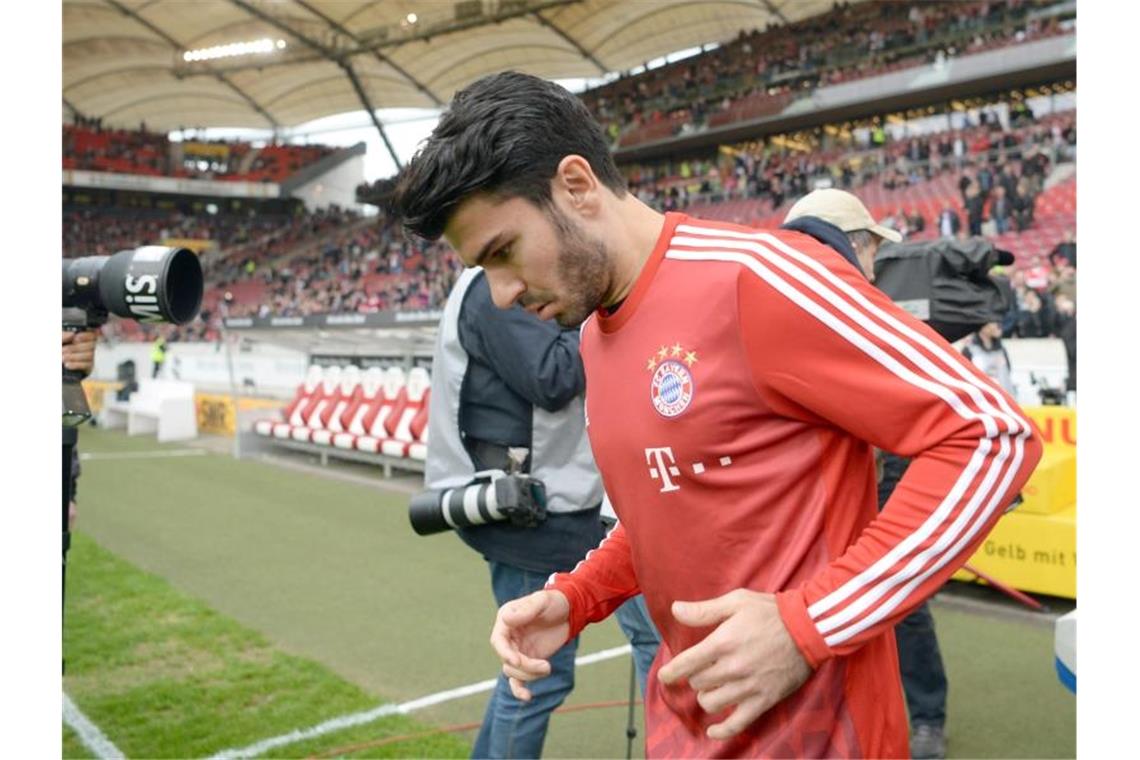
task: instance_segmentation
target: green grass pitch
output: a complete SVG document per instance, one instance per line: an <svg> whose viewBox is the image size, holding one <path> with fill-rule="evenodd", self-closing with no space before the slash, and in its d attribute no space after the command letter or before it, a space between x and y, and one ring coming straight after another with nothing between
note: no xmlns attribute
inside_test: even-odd
<svg viewBox="0 0 1140 760"><path fill-rule="evenodd" d="M484 562L453 536L417 537L407 525L405 493L211 454L169 458L96 458L83 462L77 542L69 559L64 648L68 671L63 685L83 712L129 757L192 757L250 744L339 715L408 700L490 678L498 667L486 641L495 610ZM936 603L934 609L950 682L950 755L956 757L1075 757L1075 701L1058 683L1052 668L1052 629L1048 625L983 615ZM480 720L486 696L481 694L435 706L406 718L392 718L272 751L274 757L309 756L380 739ZM549 757L624 757L625 709L599 708L559 714L552 722L545 753ZM571 707L627 698L630 660L623 657L580 668ZM473 736L471 730L356 751L352 756L464 756ZM79 450L97 454L124 454L186 448L84 427ZM585 654L625 643L615 622L588 628L578 652ZM85 758L90 753L64 728L64 756Z"/></svg>

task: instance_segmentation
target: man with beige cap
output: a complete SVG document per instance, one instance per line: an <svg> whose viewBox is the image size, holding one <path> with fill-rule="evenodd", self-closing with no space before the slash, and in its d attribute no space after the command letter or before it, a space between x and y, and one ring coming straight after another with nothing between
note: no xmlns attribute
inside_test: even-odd
<svg viewBox="0 0 1140 760"><path fill-rule="evenodd" d="M945 758L945 718L947 694L947 681L929 605L924 602L895 626L895 632L901 676L912 730L910 745L912 758ZM785 218L783 227L806 233L835 249L860 269L870 281L874 281L874 259L883 240L901 242L902 234L877 223L861 201L851 193L836 189L819 189L808 194L795 203ZM909 464L909 460L887 452L879 452L878 502L881 510ZM845 235L835 234L835 227Z"/></svg>
<svg viewBox="0 0 1140 760"><path fill-rule="evenodd" d="M877 223L860 200L851 193L837 189L828 188L813 191L796 202L789 211L784 220L783 228L796 230L810 235L826 245L834 248L861 270L869 280L874 281L874 258L883 240L902 242L902 236L899 232ZM823 222L836 228L845 235L845 240L818 222Z"/></svg>

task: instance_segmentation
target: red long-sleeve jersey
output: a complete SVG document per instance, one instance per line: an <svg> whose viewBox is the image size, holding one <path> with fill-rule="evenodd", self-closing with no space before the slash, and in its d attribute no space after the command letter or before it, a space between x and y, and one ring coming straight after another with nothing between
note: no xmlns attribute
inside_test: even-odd
<svg viewBox="0 0 1140 760"><path fill-rule="evenodd" d="M836 252L800 232L763 231L669 214L657 245L625 302L613 314L597 313L584 325L581 348L587 375L587 423L594 454L621 525L571 573L553 575L549 584L570 599L572 636L641 590L664 640L654 670L711 632L680 625L670 614L673 600L705 600L738 588L776 593L780 615L814 673L802 687L729 742L707 739L705 729L725 716L704 714L688 684L665 686L651 676L647 704L647 753L651 756L906 757L908 734L892 627L938 588L975 550L1029 476L1041 455L1040 438L1014 401L927 327L898 308ZM914 458L881 514L877 511L872 446Z"/></svg>

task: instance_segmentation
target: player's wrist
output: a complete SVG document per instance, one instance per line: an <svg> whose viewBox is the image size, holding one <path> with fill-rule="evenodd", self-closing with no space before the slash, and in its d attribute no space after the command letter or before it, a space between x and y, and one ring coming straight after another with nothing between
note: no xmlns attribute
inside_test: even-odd
<svg viewBox="0 0 1140 760"><path fill-rule="evenodd" d="M560 573L555 575L543 591L550 593L550 604L554 606L551 610L552 615L556 610L560 613L564 612L564 617L570 628L569 638L576 636L589 622L582 613L584 607L581 603L581 596L573 580L569 578L567 574Z"/></svg>
<svg viewBox="0 0 1140 760"><path fill-rule="evenodd" d="M539 601L539 617L548 622L565 621L569 619L570 611L570 604L565 594L559 590L550 588L545 588L533 593L533 597Z"/></svg>
<svg viewBox="0 0 1140 760"><path fill-rule="evenodd" d="M777 593L776 598L777 609L787 631L806 662L814 670L835 655L815 626L810 616L802 590L794 589Z"/></svg>

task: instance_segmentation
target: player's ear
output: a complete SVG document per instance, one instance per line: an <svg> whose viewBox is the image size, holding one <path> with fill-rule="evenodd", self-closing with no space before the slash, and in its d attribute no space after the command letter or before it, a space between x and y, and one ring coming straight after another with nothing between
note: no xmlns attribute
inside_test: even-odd
<svg viewBox="0 0 1140 760"><path fill-rule="evenodd" d="M577 154L569 154L560 161L552 181L552 191L563 196L562 200L571 208L588 215L593 213L600 201L599 194L600 184L587 159Z"/></svg>

